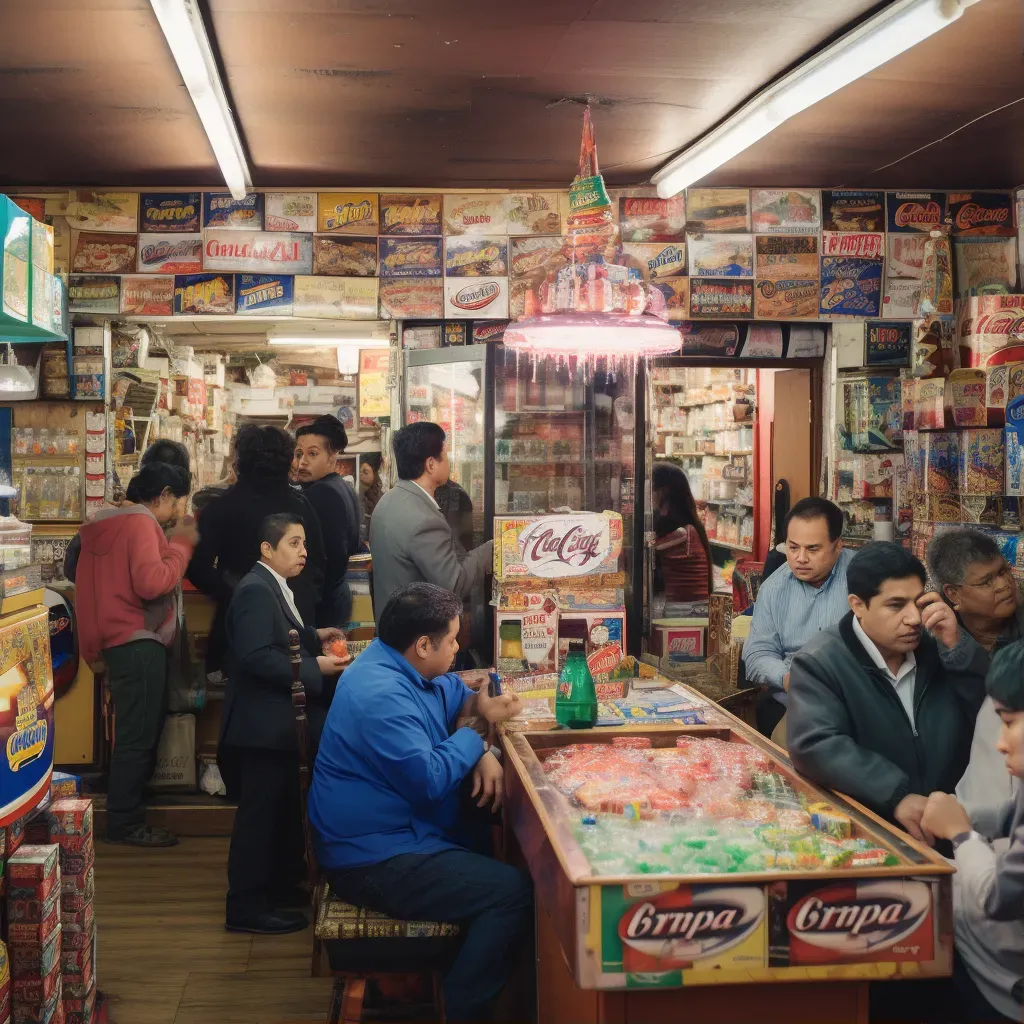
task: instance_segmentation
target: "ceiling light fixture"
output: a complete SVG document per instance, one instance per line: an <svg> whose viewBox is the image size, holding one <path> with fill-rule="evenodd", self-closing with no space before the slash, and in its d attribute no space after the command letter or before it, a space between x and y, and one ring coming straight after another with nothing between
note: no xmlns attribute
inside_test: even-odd
<svg viewBox="0 0 1024 1024"><path fill-rule="evenodd" d="M661 198L669 198L703 178L773 131L790 118L843 88L950 25L979 0L897 0L758 94L719 126L675 157L651 177Z"/></svg>
<svg viewBox="0 0 1024 1024"><path fill-rule="evenodd" d="M243 199L252 183L244 151L220 77L198 5L197 0L149 0L201 121L230 193L236 199Z"/></svg>

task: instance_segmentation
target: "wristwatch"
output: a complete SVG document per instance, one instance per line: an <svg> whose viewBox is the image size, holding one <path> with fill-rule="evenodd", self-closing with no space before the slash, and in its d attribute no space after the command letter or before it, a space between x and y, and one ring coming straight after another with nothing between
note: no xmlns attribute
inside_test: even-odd
<svg viewBox="0 0 1024 1024"><path fill-rule="evenodd" d="M985 837L978 832L973 830L969 830L960 833L954 836L951 841L954 853L958 850L961 845L969 840L977 838L985 841Z"/></svg>

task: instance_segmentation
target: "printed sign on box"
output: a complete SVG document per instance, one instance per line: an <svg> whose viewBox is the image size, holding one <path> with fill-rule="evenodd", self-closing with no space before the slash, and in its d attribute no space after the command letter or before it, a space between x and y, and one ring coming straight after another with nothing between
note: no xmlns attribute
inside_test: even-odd
<svg viewBox="0 0 1024 1024"><path fill-rule="evenodd" d="M650 280L687 275L686 249L685 242L676 243L624 243L622 247L624 265L640 269L645 283L649 284Z"/></svg>
<svg viewBox="0 0 1024 1024"><path fill-rule="evenodd" d="M920 295L921 281L895 278L886 278L885 295L883 300L882 315L887 318L898 319L913 319L917 317Z"/></svg>
<svg viewBox="0 0 1024 1024"><path fill-rule="evenodd" d="M753 281L693 279L690 285L690 314L692 318L718 317L723 318L750 318L753 313Z"/></svg>
<svg viewBox="0 0 1024 1024"><path fill-rule="evenodd" d="M68 286L68 307L70 312L118 313L120 309L120 277L114 276L84 275L70 275Z"/></svg>
<svg viewBox="0 0 1024 1024"><path fill-rule="evenodd" d="M652 281L648 299L650 311L673 323L687 320L689 316L690 290L690 279L686 277L675 277Z"/></svg>
<svg viewBox="0 0 1024 1024"><path fill-rule="evenodd" d="M820 196L817 190L753 189L750 198L752 229L756 233L816 234L821 229Z"/></svg>
<svg viewBox="0 0 1024 1024"><path fill-rule="evenodd" d="M373 277L377 275L378 267L378 241L376 237L368 238L316 235L313 241L313 275L352 277Z"/></svg>
<svg viewBox="0 0 1024 1024"><path fill-rule="evenodd" d="M379 241L380 273L381 278L424 277L441 277L442 271L441 238L381 238Z"/></svg>
<svg viewBox="0 0 1024 1024"><path fill-rule="evenodd" d="M268 231L310 232L316 231L317 221L317 197L315 193L266 193L264 203L264 229Z"/></svg>
<svg viewBox="0 0 1024 1024"><path fill-rule="evenodd" d="M69 201L63 213L72 229L92 231L135 232L139 230L139 194L128 192L101 192L89 190L79 190L71 193Z"/></svg>
<svg viewBox="0 0 1024 1024"><path fill-rule="evenodd" d="M174 278L169 276L134 275L121 277L121 313L132 315L171 316L173 312Z"/></svg>
<svg viewBox="0 0 1024 1024"><path fill-rule="evenodd" d="M954 239L954 251L956 262L956 276L958 295L1005 294L1012 292L1017 285L1017 263L1016 242L1015 238L993 237L962 237Z"/></svg>
<svg viewBox="0 0 1024 1024"><path fill-rule="evenodd" d="M616 512L578 513L520 517L495 517L494 575L497 580L540 579L560 579L617 571L622 547L622 517Z"/></svg>
<svg viewBox="0 0 1024 1024"><path fill-rule="evenodd" d="M140 195L141 209L140 232L185 233L192 233L200 231L201 193L191 192L189 193L144 193Z"/></svg>
<svg viewBox="0 0 1024 1024"><path fill-rule="evenodd" d="M450 278L445 280L445 316L458 319L508 319L508 279L504 277L490 277L468 279Z"/></svg>
<svg viewBox="0 0 1024 1024"><path fill-rule="evenodd" d="M949 217L952 223L951 231L955 235L1001 235L1011 237L1015 234L1013 200L1009 192L950 192L947 198Z"/></svg>
<svg viewBox="0 0 1024 1024"><path fill-rule="evenodd" d="M773 319L816 317L818 302L818 279L813 280L793 281L782 280L778 281L767 280L757 282L754 300L754 313L758 318Z"/></svg>
<svg viewBox="0 0 1024 1024"><path fill-rule="evenodd" d="M561 217L559 207L559 194L548 192L511 193L504 197L504 202L508 235L558 235L561 231Z"/></svg>
<svg viewBox="0 0 1024 1024"><path fill-rule="evenodd" d="M438 277L433 278L418 278L384 279L380 280L380 308L382 317L398 319L439 319L443 316L444 294L442 280Z"/></svg>
<svg viewBox="0 0 1024 1024"><path fill-rule="evenodd" d="M454 236L445 239L445 275L449 277L489 277L504 276L508 274L508 250L507 239L503 236Z"/></svg>
<svg viewBox="0 0 1024 1024"><path fill-rule="evenodd" d="M888 192L886 198L889 232L929 232L940 227L947 222L946 195L940 192Z"/></svg>
<svg viewBox="0 0 1024 1024"><path fill-rule="evenodd" d="M733 324L713 324L691 322L679 323L682 342L681 350L683 355L700 355L731 356L735 355L740 343L740 327Z"/></svg>
<svg viewBox="0 0 1024 1024"><path fill-rule="evenodd" d="M442 230L441 219L441 211L442 199L441 195L404 194L382 194L379 201L380 235L440 235Z"/></svg>
<svg viewBox="0 0 1024 1024"><path fill-rule="evenodd" d="M843 257L826 257L821 259L819 314L825 316L879 316L881 302L882 261Z"/></svg>
<svg viewBox="0 0 1024 1024"><path fill-rule="evenodd" d="M868 321L866 325L866 365L892 365L905 366L909 364L912 327L910 323L890 323L882 321Z"/></svg>
<svg viewBox="0 0 1024 1024"><path fill-rule="evenodd" d="M291 315L293 307L293 277L286 275L253 275L241 274L235 276L236 302L236 313L240 315Z"/></svg>
<svg viewBox="0 0 1024 1024"><path fill-rule="evenodd" d="M508 224L503 195L471 194L463 195L449 194L444 196L444 232L451 235L476 234L493 235L508 234Z"/></svg>
<svg viewBox="0 0 1024 1024"><path fill-rule="evenodd" d="M377 319L378 280L374 278L355 278L296 276L293 283L293 315L301 317L351 319L356 320Z"/></svg>
<svg viewBox="0 0 1024 1024"><path fill-rule="evenodd" d="M213 229L205 231L203 268L207 270L234 272L308 274L312 273L312 236L308 234Z"/></svg>
<svg viewBox="0 0 1024 1024"><path fill-rule="evenodd" d="M77 237L71 268L72 273L124 274L133 273L136 267L138 235L132 234L98 233L80 232Z"/></svg>
<svg viewBox="0 0 1024 1024"><path fill-rule="evenodd" d="M723 233L687 238L687 251L690 277L753 277L753 236L744 234L727 234Z"/></svg>
<svg viewBox="0 0 1024 1024"><path fill-rule="evenodd" d="M319 231L340 234L367 235L376 235L378 228L378 197L376 193L322 193L318 193L318 222L317 227Z"/></svg>
<svg viewBox="0 0 1024 1024"><path fill-rule="evenodd" d="M227 274L176 275L174 282L174 314L234 314L234 282L233 275Z"/></svg>
<svg viewBox="0 0 1024 1024"><path fill-rule="evenodd" d="M668 199L653 197L621 196L618 203L620 235L623 242L641 243L646 242L680 242L685 241L686 219L685 196L679 195Z"/></svg>
<svg viewBox="0 0 1024 1024"><path fill-rule="evenodd" d="M264 197L263 193L248 193L243 199L235 200L230 193L203 193L204 209L203 223L205 228L223 228L259 231L263 230L263 207Z"/></svg>
<svg viewBox="0 0 1024 1024"><path fill-rule="evenodd" d="M762 235L755 238L755 277L766 280L802 280L817 279L819 271L818 254L818 237L808 235Z"/></svg>
<svg viewBox="0 0 1024 1024"><path fill-rule="evenodd" d="M390 416L390 396L386 386L390 368L390 349L359 350L359 416L370 418Z"/></svg>
<svg viewBox="0 0 1024 1024"><path fill-rule="evenodd" d="M885 229L885 210L884 193L877 191L845 190L827 190L822 192L823 228L828 231L876 232Z"/></svg>
<svg viewBox="0 0 1024 1024"><path fill-rule="evenodd" d="M921 279L922 274L925 244L928 236L924 234L889 234L887 238L887 252L886 275L891 278Z"/></svg>
<svg viewBox="0 0 1024 1024"><path fill-rule="evenodd" d="M882 233L868 232L824 232L822 238L822 254L829 256L849 256L876 259L880 259L885 255L884 242L885 237Z"/></svg>
<svg viewBox="0 0 1024 1024"><path fill-rule="evenodd" d="M714 232L745 232L751 230L749 192L745 189L727 188L688 188L686 192L686 225L688 233L695 234Z"/></svg>
<svg viewBox="0 0 1024 1024"><path fill-rule="evenodd" d="M138 255L138 273L167 274L182 274L197 273L202 270L203 248L203 240L200 234L144 234L139 236Z"/></svg>

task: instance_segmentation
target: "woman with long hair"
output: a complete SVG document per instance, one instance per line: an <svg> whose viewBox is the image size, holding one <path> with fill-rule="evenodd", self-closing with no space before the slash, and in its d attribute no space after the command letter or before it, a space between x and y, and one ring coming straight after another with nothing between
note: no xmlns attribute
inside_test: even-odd
<svg viewBox="0 0 1024 1024"><path fill-rule="evenodd" d="M363 521L361 532L364 543L368 538L369 522L373 511L383 492L383 487L380 473L381 455L377 453L364 456L360 458L359 480L360 484L359 493L363 508Z"/></svg>
<svg viewBox="0 0 1024 1024"><path fill-rule="evenodd" d="M706 602L712 590L712 564L708 539L685 473L672 463L657 462L653 466L652 485L655 537L655 559L656 581L660 581L660 591L667 603Z"/></svg>

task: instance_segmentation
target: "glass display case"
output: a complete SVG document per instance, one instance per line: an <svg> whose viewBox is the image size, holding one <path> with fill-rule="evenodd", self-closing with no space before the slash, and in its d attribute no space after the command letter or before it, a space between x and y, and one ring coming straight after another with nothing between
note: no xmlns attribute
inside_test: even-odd
<svg viewBox="0 0 1024 1024"><path fill-rule="evenodd" d="M451 526L458 542L468 551L491 537L492 510L488 508L488 462L485 442L488 413L487 349L483 345L448 349L406 351L404 424L428 420L439 425L446 431L451 473L449 485L436 493L435 497Z"/></svg>

